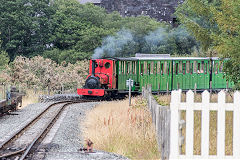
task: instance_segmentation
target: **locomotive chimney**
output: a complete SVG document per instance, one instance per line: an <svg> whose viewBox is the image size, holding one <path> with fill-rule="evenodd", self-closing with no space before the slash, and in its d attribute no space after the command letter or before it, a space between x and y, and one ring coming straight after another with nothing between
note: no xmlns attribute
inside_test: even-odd
<svg viewBox="0 0 240 160"><path fill-rule="evenodd" d="M96 60L92 60L92 76L95 76L95 66Z"/></svg>

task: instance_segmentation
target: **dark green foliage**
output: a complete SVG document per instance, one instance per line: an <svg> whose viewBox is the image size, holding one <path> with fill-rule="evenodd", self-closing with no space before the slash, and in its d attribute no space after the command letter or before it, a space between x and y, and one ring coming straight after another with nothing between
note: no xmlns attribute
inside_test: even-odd
<svg viewBox="0 0 240 160"><path fill-rule="evenodd" d="M190 54L196 44L195 40L184 31L181 34L175 33L177 29L172 30L168 25L157 21L146 16L130 17L121 17L117 11L109 14L102 8L91 4L83 5L76 0L18 0L14 1L10 0L0 0L0 30L2 38L2 47L9 55L12 61L16 56L21 55L28 57L32 57L36 55L41 55L54 60L59 63L63 61L74 63L78 60L87 59L91 58L97 48L104 48L104 56L115 56L111 53L111 49L116 50L116 57L117 56L128 56L133 55L137 52L181 54ZM156 46L148 43L145 39L148 35L154 34L160 28L165 28L167 36L164 41L158 42ZM126 30L131 34L132 39L119 47L118 42L124 40L124 36L118 36L118 32ZM108 48L108 43L112 38L116 44L111 43L112 47L118 48ZM164 35L156 35L156 37L161 37Z"/></svg>
<svg viewBox="0 0 240 160"><path fill-rule="evenodd" d="M88 53L80 52L77 51L72 49L64 50L62 50L55 48L54 49L45 51L43 54L44 59L45 58L47 58L51 59L60 64L60 63L64 61L68 63L75 63L80 60L85 59L87 59L90 55Z"/></svg>
<svg viewBox="0 0 240 160"><path fill-rule="evenodd" d="M0 49L0 71L1 69L1 68L8 64L9 61L9 57L8 55L5 51L1 51Z"/></svg>
<svg viewBox="0 0 240 160"><path fill-rule="evenodd" d="M5 66L6 65L8 64L10 60L8 55L7 52L3 51L1 47L1 43L2 43L0 39L0 72ZM1 32L0 34L1 36Z"/></svg>
<svg viewBox="0 0 240 160"><path fill-rule="evenodd" d="M25 55L30 56L35 55L44 51L48 43L49 45L49 36L51 33L51 17L54 13L54 10L51 5L50 0L18 0L14 1L10 0L0 0L0 13L1 17L0 30L2 33L2 45L3 49L7 51L11 59L18 55Z"/></svg>

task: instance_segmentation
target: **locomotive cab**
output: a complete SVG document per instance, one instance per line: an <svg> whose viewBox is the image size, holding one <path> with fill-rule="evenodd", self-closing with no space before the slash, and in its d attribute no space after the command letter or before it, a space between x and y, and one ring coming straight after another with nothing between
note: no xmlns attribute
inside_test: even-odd
<svg viewBox="0 0 240 160"><path fill-rule="evenodd" d="M116 75L115 62L114 60L106 59L92 59L94 60L90 60L89 73L89 74L86 79L85 84L82 89L78 89L77 91L79 95L90 96L103 96L109 92L114 89L116 89Z"/></svg>

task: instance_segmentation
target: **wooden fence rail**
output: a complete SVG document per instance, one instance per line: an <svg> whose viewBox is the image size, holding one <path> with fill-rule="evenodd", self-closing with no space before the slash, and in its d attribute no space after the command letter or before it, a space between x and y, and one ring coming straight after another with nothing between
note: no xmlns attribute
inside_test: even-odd
<svg viewBox="0 0 240 160"><path fill-rule="evenodd" d="M143 88L142 96L147 99L148 103L148 107L152 115L152 121L155 126L156 130L158 146L159 150L161 153L161 159L169 159L170 147L170 108L166 106L162 106L158 105L158 104L154 98L151 93L151 86L148 86L148 88Z"/></svg>
<svg viewBox="0 0 240 160"><path fill-rule="evenodd" d="M238 91L234 93L234 103L226 103L225 100L226 95L224 91L219 92L218 97L218 103L210 103L210 94L207 90L202 93L202 102L198 103L194 102L194 94L191 90L187 92L186 97L186 102L181 102L181 90L177 91L172 91L171 96L171 100L170 107L161 106L157 104L157 103L151 94L151 86L147 89L143 89L143 95L148 101L148 107L152 114L153 123L155 124L158 144L162 159L240 159L240 94ZM233 126L232 133L233 131L232 144L232 155L225 155L225 127L226 115L227 110L233 112ZM210 111L217 111L217 132L215 136L217 137L217 151L216 155L209 155L210 128ZM201 151L200 155L194 155L194 121L194 111L201 111L201 138ZM186 122L185 151L185 155L181 154L181 149L179 146L181 145L183 138L181 135L182 120L180 119L180 115L181 111L186 111Z"/></svg>

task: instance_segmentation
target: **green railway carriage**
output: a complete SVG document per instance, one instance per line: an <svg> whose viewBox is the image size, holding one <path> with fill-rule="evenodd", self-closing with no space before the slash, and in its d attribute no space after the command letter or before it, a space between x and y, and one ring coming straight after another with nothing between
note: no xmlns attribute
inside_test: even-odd
<svg viewBox="0 0 240 160"><path fill-rule="evenodd" d="M202 90L207 89L219 89L232 88L234 83L227 81L222 70L224 62L223 62L218 58L212 58L190 57L184 57L156 56L154 57L141 57L119 58L116 59L117 87L120 92L124 92L128 90L128 86L126 86L126 80L130 79L134 80L134 86L132 87L132 91L141 92L142 87L148 84L152 84L152 90L155 92L162 92L174 90L179 89L185 90L192 89Z"/></svg>

